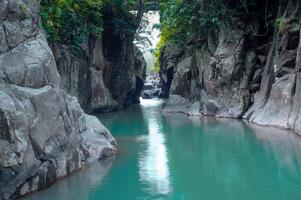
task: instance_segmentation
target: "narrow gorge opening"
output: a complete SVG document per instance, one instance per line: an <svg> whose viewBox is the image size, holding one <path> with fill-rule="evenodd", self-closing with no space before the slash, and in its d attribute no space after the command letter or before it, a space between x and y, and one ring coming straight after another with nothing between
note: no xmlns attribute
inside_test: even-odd
<svg viewBox="0 0 301 200"><path fill-rule="evenodd" d="M148 99L157 98L160 96L162 88L161 86L161 82L159 74L159 70L160 66L159 62L155 55L155 52L158 51L158 45L160 38L160 10L147 10L144 14L141 20L140 25L135 36L134 43L142 53L146 63L146 75L143 90L141 90L140 96L144 99Z"/></svg>

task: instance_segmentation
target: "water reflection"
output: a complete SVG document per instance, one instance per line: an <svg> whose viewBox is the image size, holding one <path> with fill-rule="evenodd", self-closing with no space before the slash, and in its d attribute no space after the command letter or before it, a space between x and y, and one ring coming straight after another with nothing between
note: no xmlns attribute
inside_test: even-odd
<svg viewBox="0 0 301 200"><path fill-rule="evenodd" d="M180 114L164 115L163 122L163 129L167 136L166 144L170 153L170 172L172 177L175 177L182 182L172 182L173 186L173 199L219 199L272 199L300 199L301 173L300 169L301 153L301 142L300 137L282 130L251 125L240 120L218 119L208 117L192 118ZM178 193L181 191L186 191L183 193Z"/></svg>
<svg viewBox="0 0 301 200"><path fill-rule="evenodd" d="M201 199L220 200L231 200L235 199L252 200L300 200L301 194L301 141L300 137L278 129L259 127L244 122L240 120L218 119L207 117L188 117L182 114L161 115L162 102L144 100L141 107L134 107L124 111L102 115L102 120L118 140L119 147L122 151L116 158L112 167L104 180L99 167L93 168L91 173L74 175L67 179L64 184L46 190L42 197L39 193L34 200L39 199L54 200L58 199L77 200L81 199L96 200L102 199L115 200L123 199L128 200L168 199L175 200L197 200Z"/></svg>
<svg viewBox="0 0 301 200"><path fill-rule="evenodd" d="M143 112L143 119L147 122L148 130L148 134L144 142L146 142L141 144L145 146L145 150L139 153L139 174L141 181L145 183L148 187L144 188L153 194L165 195L171 192L171 185L167 154L167 148L165 142L165 138L162 132L162 121L158 114L152 110L148 109L154 106L158 106L158 104L163 103L153 100L142 100Z"/></svg>
<svg viewBox="0 0 301 200"><path fill-rule="evenodd" d="M23 199L24 200L69 200L82 199L80 200L88 199L92 199L94 192L97 192L101 187L103 183L103 180L111 167L113 162L114 158L109 158L85 167L81 170L73 175L58 182L46 190L37 193L29 196Z"/></svg>
<svg viewBox="0 0 301 200"><path fill-rule="evenodd" d="M297 171L301 172L300 168L301 164L301 138L294 133L279 129L275 128L271 128L256 126L249 124L248 125L253 131L255 135L257 140L262 143L263 148L268 152L270 152L278 161L282 166L294 171L299 170Z"/></svg>

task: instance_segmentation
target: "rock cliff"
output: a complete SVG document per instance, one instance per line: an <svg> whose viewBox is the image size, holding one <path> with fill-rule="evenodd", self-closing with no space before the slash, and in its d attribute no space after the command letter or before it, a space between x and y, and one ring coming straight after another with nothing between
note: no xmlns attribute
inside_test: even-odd
<svg viewBox="0 0 301 200"><path fill-rule="evenodd" d="M161 97L170 97L163 111L168 112L181 112L200 115L209 115L220 117L244 118L257 124L275 126L292 129L301 134L300 119L300 68L301 64L300 57L301 44L300 39L300 1L289 0L271 4L266 9L277 11L270 14L276 24L268 25L268 28L263 28L266 22L263 16L256 19L245 20L238 18L233 19L234 23L210 32L205 37L201 36L180 46L168 45L161 50L161 79L164 91ZM264 8L257 8L257 12L261 14ZM249 31L251 26L252 35Z"/></svg>
<svg viewBox="0 0 301 200"><path fill-rule="evenodd" d="M84 110L90 113L97 112L106 112L121 109L131 104L139 103L139 98L143 87L146 74L146 63L142 54L138 48L134 46L133 42L134 38L134 32L126 29L134 29L134 27L120 27L114 20L117 16L125 21L132 21L131 16L123 15L112 8L105 8L103 17L104 25L104 31L101 38L95 38L91 36L87 36L87 40L83 43L83 48L75 53L70 50L70 46L61 44L51 44L54 54L58 69L63 81L63 85L67 92L77 97Z"/></svg>
<svg viewBox="0 0 301 200"><path fill-rule="evenodd" d="M67 175L82 167L86 163L111 155L115 149L116 143L108 130L94 117L84 113L75 97L69 95L63 90L61 78L57 70L55 61L51 50L40 27L39 10L39 1L11 0L0 0L0 199L11 199L42 189L53 183L58 179Z"/></svg>

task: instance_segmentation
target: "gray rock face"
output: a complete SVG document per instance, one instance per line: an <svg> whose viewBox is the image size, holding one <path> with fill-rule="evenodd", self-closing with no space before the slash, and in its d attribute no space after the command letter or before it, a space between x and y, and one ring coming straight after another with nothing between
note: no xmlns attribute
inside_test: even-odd
<svg viewBox="0 0 301 200"><path fill-rule="evenodd" d="M174 45L168 45L164 47L163 48L160 57L160 76L162 83L162 91L160 95L161 98L168 98L170 89L174 74L175 68L176 67L178 62L178 58L183 54L182 49L182 47Z"/></svg>
<svg viewBox="0 0 301 200"><path fill-rule="evenodd" d="M141 96L144 99L149 99L158 98L162 92L162 86L160 78L157 74L152 74L148 76L147 75Z"/></svg>
<svg viewBox="0 0 301 200"><path fill-rule="evenodd" d="M62 83L52 53L42 32L38 29L39 25L38 15L39 3L35 1L29 1L1 0L0 5L0 26L5 34L1 34L0 67L0 199L9 199L18 197L44 188L55 182L59 178L63 177L80 168L87 163L111 155L115 149L116 142L107 129L104 128L98 120L85 114L81 108L76 98L69 95L61 87Z"/></svg>
<svg viewBox="0 0 301 200"><path fill-rule="evenodd" d="M188 114L191 109L192 105L192 104L189 99L186 98L179 95L170 95L168 101L165 106L163 110L163 112L169 113L172 112L178 112Z"/></svg>
<svg viewBox="0 0 301 200"><path fill-rule="evenodd" d="M137 48L139 47L134 46L134 59L135 63L134 67L135 81L135 89L131 99L132 104L133 103L140 103L140 97L143 90L145 79L146 81L146 72L147 64L142 52Z"/></svg>
<svg viewBox="0 0 301 200"><path fill-rule="evenodd" d="M246 36L244 32L245 25L239 19L232 27L224 28L208 34L207 40L196 40L186 46L178 47L179 50L165 50L173 47L166 46L161 53L161 77L164 87L168 89L170 97L164 111L191 113L191 108L197 114L218 116L222 117L245 118L252 122L263 125L276 126L292 129L301 134L300 117L301 104L300 99L300 71L301 59L300 22L296 20L300 12L300 1L289 0L280 5L282 14L277 17L283 19L282 27L266 35L264 41L255 41ZM199 112L196 111L199 105Z"/></svg>
<svg viewBox="0 0 301 200"><path fill-rule="evenodd" d="M255 100L253 105L244 116L252 122L263 125L270 125L294 129L297 133L301 133L297 123L300 119L299 112L301 104L296 103L300 101L298 89L300 84L298 80L300 65L300 51L301 45L300 38L300 24L298 24L292 19L296 18L298 10L300 10L300 6L299 2L289 1L284 12L283 17L286 29L275 33L272 44L267 55L259 91L255 96Z"/></svg>
<svg viewBox="0 0 301 200"><path fill-rule="evenodd" d="M82 52L76 54L70 51L67 45L55 44L51 45L54 52L55 59L57 63L59 72L62 77L64 88L72 95L77 97L84 110L90 113L95 112L107 112L122 109L130 104L139 103L139 99L143 86L146 74L146 63L142 54L138 48L133 45L134 35L117 29L114 24L109 24L110 28L106 28L101 38L96 38L90 37L83 46L87 46L87 50L82 50ZM104 13L105 24L110 23L115 13L109 10Z"/></svg>
<svg viewBox="0 0 301 200"><path fill-rule="evenodd" d="M88 95L90 91L90 86L91 84L89 80L90 78L90 74L88 65L88 61L85 55L78 53L78 55L73 55L67 46L59 44L55 44L51 46L56 62L58 71L61 76L63 88L71 95L77 97L80 103L85 110L89 100Z"/></svg>
<svg viewBox="0 0 301 200"><path fill-rule="evenodd" d="M215 35L211 36L215 38L208 38L208 41L196 48L189 46L185 47L184 53L175 61L175 66L163 59L175 57L170 55L162 55L161 66L163 66L161 73L168 73L168 70L173 73L169 91L170 95L180 95L189 101L191 105L199 101L200 113L206 115L212 115L220 117L241 117L246 110L250 96L250 93L248 89L249 85L248 81L251 75L252 63L255 58L254 52L244 52L245 39L242 31L237 27L231 27L231 29L223 29ZM216 44L211 44L209 40L214 40ZM231 34L231 40L227 38ZM170 75L166 74L165 77L170 77ZM244 70L247 66L249 70ZM164 83L168 82L163 80Z"/></svg>
<svg viewBox="0 0 301 200"><path fill-rule="evenodd" d="M251 52L245 52L244 48L245 40L243 32L238 29L238 27L234 27L229 30L225 29L221 30L218 36L218 43L215 52L209 62L209 66L204 65L205 60L197 64L200 74L199 78L202 85L200 85L201 89L200 95L201 109L201 113L208 115L214 115L222 117L241 117L247 107L250 94L248 90L248 80L250 76L250 73L254 56ZM231 39L228 38L230 35Z"/></svg>
<svg viewBox="0 0 301 200"><path fill-rule="evenodd" d="M278 126L286 128L289 128L288 122L290 115L291 106L294 96L295 78L295 74L288 74L283 77L275 81L272 86L269 97L266 102L261 108L257 108L248 116L249 113L246 114L250 121L255 123L274 126ZM256 105L256 103L253 108L249 111L252 111Z"/></svg>
<svg viewBox="0 0 301 200"><path fill-rule="evenodd" d="M52 45L53 51L60 75L61 75L62 79L63 86L66 91L72 95L76 96L84 110L88 112L93 112L94 110L107 111L111 111L117 109L122 109L122 105L113 99L111 93L107 87L104 82L106 69L109 67L107 62L105 62L104 57L102 51L102 42L101 38L96 40L93 40L93 44L90 44L90 55L83 51L76 54L71 52L69 49L69 47L61 44L56 44ZM92 38L90 42L92 43Z"/></svg>

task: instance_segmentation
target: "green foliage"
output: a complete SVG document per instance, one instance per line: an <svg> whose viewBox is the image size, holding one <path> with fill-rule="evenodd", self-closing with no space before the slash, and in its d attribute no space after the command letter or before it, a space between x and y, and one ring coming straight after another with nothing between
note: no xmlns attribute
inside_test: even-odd
<svg viewBox="0 0 301 200"><path fill-rule="evenodd" d="M41 13L42 23L50 42L58 42L69 45L78 49L89 34L97 37L101 35L104 29L103 14L105 7L111 7L120 14L113 18L112 16L111 22L118 28L133 32L136 31L130 23L134 23L127 19L125 21L122 16L126 15L130 15L129 9L135 4L137 0L41 0Z"/></svg>
<svg viewBox="0 0 301 200"><path fill-rule="evenodd" d="M238 15L243 15L249 12L249 7L253 6L255 1L251 0L231 0L233 1L225 0L160 0L160 8L161 34L160 41L154 55L157 63L159 62L161 49L168 43L173 43L180 44L191 40L205 38L210 31L220 28L220 27L229 25L232 21L233 16Z"/></svg>
<svg viewBox="0 0 301 200"><path fill-rule="evenodd" d="M197 0L161 0L160 5L160 16L161 26L160 24L161 32L160 41L154 54L155 62L154 71L159 71L160 67L159 61L161 49L168 43L181 43L188 40L196 37L200 34L204 34L210 29L216 28L225 24L228 20L227 16L228 10L227 1L225 0L195 1Z"/></svg>
<svg viewBox="0 0 301 200"><path fill-rule="evenodd" d="M169 41L173 34L175 34L175 32L171 32L173 31L167 29L163 29L161 33L159 43L157 45L155 50L153 54L154 58L154 65L152 71L155 72L159 72L160 70L160 57L162 49Z"/></svg>
<svg viewBox="0 0 301 200"><path fill-rule="evenodd" d="M134 18L130 17L131 16L125 17L124 15L122 16L116 16L112 17L110 22L109 25L110 26L113 24L115 28L115 29L127 34L135 34L137 29L136 24L136 22ZM112 27L108 27L111 28L113 28ZM128 14L130 15L129 12Z"/></svg>
<svg viewBox="0 0 301 200"><path fill-rule="evenodd" d="M154 24L153 27L153 29L161 29L161 24Z"/></svg>
<svg viewBox="0 0 301 200"><path fill-rule="evenodd" d="M162 0L160 4L162 29L163 34L162 37L163 40L170 40L176 42L182 41L191 38L193 38L200 33L204 34L210 28L215 28L220 26L227 22L228 11L227 0L194 1L182 0Z"/></svg>
<svg viewBox="0 0 301 200"><path fill-rule="evenodd" d="M152 69L150 70L153 72L159 73L160 71L160 53L159 56L156 50L156 53L154 55L154 65Z"/></svg>
<svg viewBox="0 0 301 200"><path fill-rule="evenodd" d="M287 22L286 24L285 18L281 17L279 17L275 19L275 23L274 25L277 30L281 33L283 33L287 27Z"/></svg>
<svg viewBox="0 0 301 200"><path fill-rule="evenodd" d="M132 8L137 4L137 0L103 0L104 4L107 6L113 7L115 8L121 12L128 13L131 8Z"/></svg>
<svg viewBox="0 0 301 200"><path fill-rule="evenodd" d="M101 34L102 30L102 14L103 0L41 0L41 12L42 22L45 30L51 42L60 42L66 44L70 44L75 46L79 46L82 42L87 34L91 34L97 36Z"/></svg>
<svg viewBox="0 0 301 200"><path fill-rule="evenodd" d="M19 4L20 12L22 17L20 18L24 18L22 19L26 18L26 17L28 13L29 12L27 7L23 4Z"/></svg>

